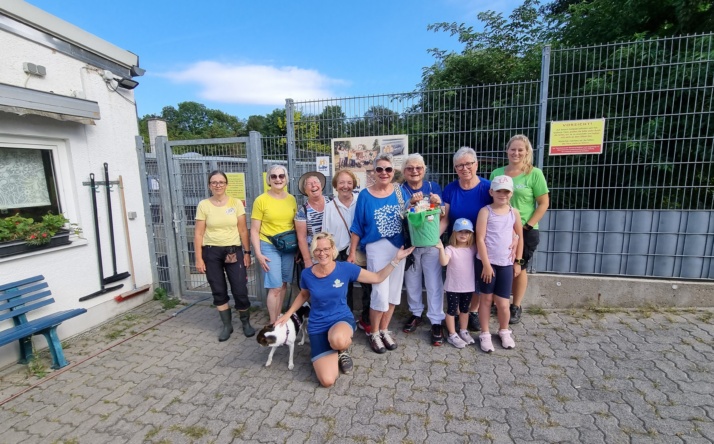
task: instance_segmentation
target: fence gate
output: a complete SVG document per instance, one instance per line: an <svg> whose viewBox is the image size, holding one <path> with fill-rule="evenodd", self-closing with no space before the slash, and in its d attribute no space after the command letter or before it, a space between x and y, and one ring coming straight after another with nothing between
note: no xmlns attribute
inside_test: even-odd
<svg viewBox="0 0 714 444"><path fill-rule="evenodd" d="M262 191L262 175L263 167L261 134L252 131L248 137L175 141L168 141L166 137L157 137L155 147L155 153L144 153L145 176L147 180L147 193L145 197L150 214L155 256L156 279L160 286L175 296L185 299L197 299L211 294L205 275L196 272L194 236L196 209L199 202L210 196L207 180L211 171L220 170L228 174L230 186L236 186L236 191L245 198L246 216L250 227L251 204ZM248 289L250 300L264 303L262 272L255 262L248 269Z"/></svg>

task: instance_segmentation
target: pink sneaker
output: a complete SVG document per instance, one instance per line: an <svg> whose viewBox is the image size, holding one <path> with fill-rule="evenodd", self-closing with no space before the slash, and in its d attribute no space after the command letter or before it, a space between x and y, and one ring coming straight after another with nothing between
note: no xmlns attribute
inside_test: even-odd
<svg viewBox="0 0 714 444"><path fill-rule="evenodd" d="M479 336L480 346L482 350L483 351L487 353L493 352L495 350L493 346L490 332L482 332Z"/></svg>
<svg viewBox="0 0 714 444"><path fill-rule="evenodd" d="M499 330L498 334L501 340L502 346L505 349L511 349L515 348L515 343L511 335L512 335L512 331L507 329L503 329L505 330Z"/></svg>
<svg viewBox="0 0 714 444"><path fill-rule="evenodd" d="M468 345L474 344L475 342L473 338L469 333L468 330L460 330L459 335L460 338Z"/></svg>

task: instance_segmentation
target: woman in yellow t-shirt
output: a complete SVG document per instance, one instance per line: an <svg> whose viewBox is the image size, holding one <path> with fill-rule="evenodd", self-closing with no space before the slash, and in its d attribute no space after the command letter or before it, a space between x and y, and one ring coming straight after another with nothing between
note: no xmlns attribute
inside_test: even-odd
<svg viewBox="0 0 714 444"><path fill-rule="evenodd" d="M284 252L278 251L271 241L269 237L288 231L295 231L294 219L297 211L296 199L285 190L289 180L287 170L284 166L275 164L268 168L267 178L270 188L253 202L251 217L251 241L255 254L256 259L264 271L264 286L268 291L266 304L268 309L270 323L274 323L279 316L288 285L292 280L295 252Z"/></svg>
<svg viewBox="0 0 714 444"><path fill-rule="evenodd" d="M208 183L212 196L201 201L197 208L194 240L196 268L199 273L205 273L213 295L213 304L217 306L223 327L218 339L222 342L227 340L233 331L226 276L231 287L236 309L239 313L245 337L254 336L255 331L250 324L250 302L248 297L246 268L250 265L250 250L242 248L249 245L249 239L244 205L241 201L226 195L227 177L222 171L215 170L209 174Z"/></svg>

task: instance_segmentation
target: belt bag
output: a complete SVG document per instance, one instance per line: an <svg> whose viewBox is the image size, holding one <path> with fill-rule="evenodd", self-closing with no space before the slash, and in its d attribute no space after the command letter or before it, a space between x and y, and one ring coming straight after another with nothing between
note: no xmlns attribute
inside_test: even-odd
<svg viewBox="0 0 714 444"><path fill-rule="evenodd" d="M296 252L298 248L298 244L295 230L292 230L284 232L274 235L276 236L268 236L268 238L278 251L285 253L292 253Z"/></svg>

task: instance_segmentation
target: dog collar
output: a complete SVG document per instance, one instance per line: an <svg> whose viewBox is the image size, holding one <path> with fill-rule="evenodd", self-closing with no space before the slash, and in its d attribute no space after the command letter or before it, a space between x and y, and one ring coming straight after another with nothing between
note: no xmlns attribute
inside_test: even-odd
<svg viewBox="0 0 714 444"><path fill-rule="evenodd" d="M286 331L285 340L283 344L284 345L286 345L288 341L290 332L289 331L289 326L286 322L285 327L286 325Z"/></svg>

